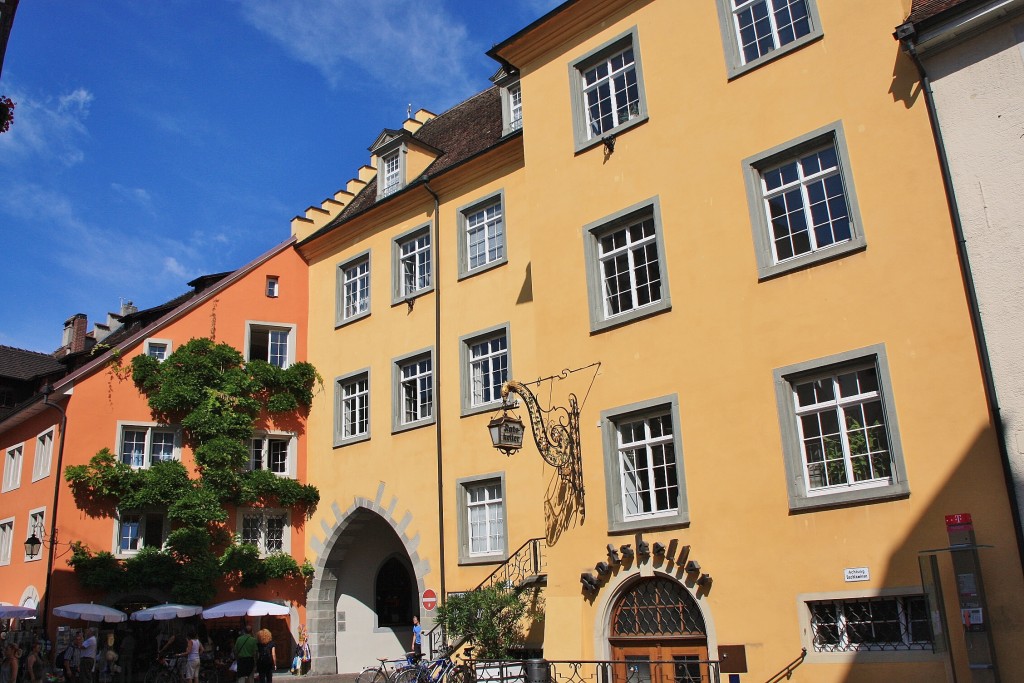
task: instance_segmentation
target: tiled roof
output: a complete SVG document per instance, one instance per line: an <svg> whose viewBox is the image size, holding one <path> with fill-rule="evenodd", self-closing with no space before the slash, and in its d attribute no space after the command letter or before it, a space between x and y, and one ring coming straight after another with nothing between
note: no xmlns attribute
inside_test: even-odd
<svg viewBox="0 0 1024 683"><path fill-rule="evenodd" d="M502 112L499 88L495 86L475 95L427 122L411 138L438 150L442 153L425 171L426 175L433 177L502 142ZM308 242L334 229L378 203L375 178L367 184L336 218L304 240ZM420 183L419 179L407 179L405 190ZM386 199L400 195L400 190Z"/></svg>
<svg viewBox="0 0 1024 683"><path fill-rule="evenodd" d="M51 374L61 373L66 369L53 355L5 346L0 346L0 376L21 380L29 380Z"/></svg>
<svg viewBox="0 0 1024 683"><path fill-rule="evenodd" d="M978 4L978 0L913 0L911 12L907 19L907 22L914 23L925 21L955 8L965 8L970 5L974 4Z"/></svg>

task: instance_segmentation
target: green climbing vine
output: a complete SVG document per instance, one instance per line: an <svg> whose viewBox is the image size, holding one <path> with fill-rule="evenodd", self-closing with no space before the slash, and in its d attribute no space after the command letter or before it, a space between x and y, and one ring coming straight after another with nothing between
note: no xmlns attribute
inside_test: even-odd
<svg viewBox="0 0 1024 683"><path fill-rule="evenodd" d="M232 346L201 337L185 343L161 362L146 355L137 355L126 368L120 356L112 357L110 371L116 380L130 380L146 398L154 418L161 424L180 425L184 442L194 452L195 477L177 460L154 462L149 468L136 469L120 461L108 447L97 452L86 465L67 466L64 474L80 508L101 515L116 515L117 510L156 509L164 511L173 528L161 549L145 548L124 561L106 551L94 552L83 544L75 544L69 563L84 586L108 591L169 587L172 600L203 605L214 597L217 579L225 577L249 588L273 579L307 580L314 572L308 562L300 565L287 553L274 553L262 558L257 547L234 538L226 528L228 506L285 507L308 518L319 503L318 488L262 470L248 470L249 442L253 437L256 423L263 415L285 422L310 408L314 389L323 382L311 363L296 363L283 370L261 360L246 361Z"/></svg>

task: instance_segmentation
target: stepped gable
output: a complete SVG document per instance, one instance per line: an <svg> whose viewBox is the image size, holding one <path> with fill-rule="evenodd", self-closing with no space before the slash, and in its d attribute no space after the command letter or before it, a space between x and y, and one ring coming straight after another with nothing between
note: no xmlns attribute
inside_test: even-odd
<svg viewBox="0 0 1024 683"><path fill-rule="evenodd" d="M64 365L53 356L49 354L0 345L0 376L25 381L48 375L64 372Z"/></svg>
<svg viewBox="0 0 1024 683"><path fill-rule="evenodd" d="M438 116L424 123L414 135L413 139L441 151L441 155L424 171L427 176L433 177L502 142L502 113L499 87L494 86L473 96ZM341 212L338 217L302 241L311 241L376 205L391 198L377 199L376 177L374 177ZM398 196L410 187L422 184L422 179L408 179L407 186L391 197Z"/></svg>

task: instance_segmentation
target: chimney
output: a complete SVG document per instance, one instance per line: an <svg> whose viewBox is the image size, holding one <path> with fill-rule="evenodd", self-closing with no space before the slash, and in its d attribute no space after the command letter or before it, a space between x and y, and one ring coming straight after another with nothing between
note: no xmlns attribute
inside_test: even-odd
<svg viewBox="0 0 1024 683"><path fill-rule="evenodd" d="M131 300L122 300L120 308L120 316L125 316L137 312L138 310L137 306L135 306Z"/></svg>
<svg viewBox="0 0 1024 683"><path fill-rule="evenodd" d="M77 313L64 322L62 346L66 351L65 353L77 353L85 350L85 342L87 323L87 316L82 313Z"/></svg>

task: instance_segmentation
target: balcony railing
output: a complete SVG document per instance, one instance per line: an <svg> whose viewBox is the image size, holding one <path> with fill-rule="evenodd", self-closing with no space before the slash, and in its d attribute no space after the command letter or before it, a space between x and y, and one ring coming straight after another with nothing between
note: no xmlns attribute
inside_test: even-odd
<svg viewBox="0 0 1024 683"><path fill-rule="evenodd" d="M522 681L526 683L720 683L719 661L701 659L695 656L681 656L668 660L651 660L643 658L632 658L624 660L510 660L494 661L472 660L471 665L474 669L477 683L512 683Z"/></svg>

